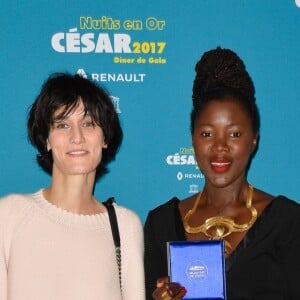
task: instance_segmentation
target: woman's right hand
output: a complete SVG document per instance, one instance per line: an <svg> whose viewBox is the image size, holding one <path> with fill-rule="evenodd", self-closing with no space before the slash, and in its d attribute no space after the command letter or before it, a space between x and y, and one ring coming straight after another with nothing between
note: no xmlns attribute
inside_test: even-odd
<svg viewBox="0 0 300 300"><path fill-rule="evenodd" d="M152 294L153 298L156 300L181 300L184 295L185 297L186 292L187 292L185 288L178 283L173 282L169 282L169 278L167 277L163 277L165 278L161 278L157 281L156 288Z"/></svg>

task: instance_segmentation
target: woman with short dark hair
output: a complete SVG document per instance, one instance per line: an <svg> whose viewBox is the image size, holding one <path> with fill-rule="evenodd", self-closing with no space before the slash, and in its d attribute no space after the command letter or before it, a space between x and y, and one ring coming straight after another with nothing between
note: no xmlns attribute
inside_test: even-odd
<svg viewBox="0 0 300 300"><path fill-rule="evenodd" d="M129 209L110 202L105 205L97 200L93 194L95 180L106 172L108 163L114 159L121 144L123 135L117 114L109 96L103 89L92 82L77 75L55 74L48 78L30 109L27 123L29 140L38 150L37 160L41 167L52 176L50 185L32 194L12 194L1 199L0 204L0 300L48 299L81 300L117 299L144 300L143 241L142 225L137 215ZM115 211L121 245L114 243L110 219L110 210Z"/></svg>

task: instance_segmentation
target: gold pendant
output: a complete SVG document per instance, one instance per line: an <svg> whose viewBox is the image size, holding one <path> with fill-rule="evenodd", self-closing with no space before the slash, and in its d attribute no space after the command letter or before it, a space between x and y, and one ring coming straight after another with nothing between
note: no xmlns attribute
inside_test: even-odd
<svg viewBox="0 0 300 300"><path fill-rule="evenodd" d="M225 246L225 254L228 255L232 252L232 246L231 245L228 241L224 240Z"/></svg>
<svg viewBox="0 0 300 300"><path fill-rule="evenodd" d="M195 203L191 210L187 212L183 219L183 224L186 232L194 234L195 233L202 233L207 237L212 240L219 240L223 239L225 243L225 250L228 254L233 250L229 242L224 238L233 233L238 232L242 232L247 230L252 227L255 222L257 218L257 210L252 204L253 187L249 183L248 189L248 193L246 201L246 207L251 213L251 218L248 223L240 224L236 224L232 218L218 215L207 219L205 221L202 225L195 227L189 226L189 219L196 210L200 201L202 192L200 192L196 199Z"/></svg>
<svg viewBox="0 0 300 300"><path fill-rule="evenodd" d="M224 226L222 226L216 225L215 228L214 232L215 236L215 238L219 239L223 237L224 235L225 230Z"/></svg>

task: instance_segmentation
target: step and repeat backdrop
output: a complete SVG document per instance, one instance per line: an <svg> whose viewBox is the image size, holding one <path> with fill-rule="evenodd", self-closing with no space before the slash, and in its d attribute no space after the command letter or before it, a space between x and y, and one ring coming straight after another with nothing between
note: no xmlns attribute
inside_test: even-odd
<svg viewBox="0 0 300 300"><path fill-rule="evenodd" d="M26 121L28 109L38 92L43 81L53 72L79 73L103 86L109 93L121 120L124 133L124 141L116 160L109 165L110 172L96 183L95 196L101 200L114 195L119 204L127 206L136 211L144 222L147 211L174 196L183 198L199 191L204 183L203 175L197 168L191 143L189 118L195 64L203 52L218 46L231 49L238 53L244 61L256 87L256 95L261 115L261 134L259 148L248 174L249 180L254 186L275 195L282 194L300 202L299 150L300 146L299 104L300 100L300 1L290 0L187 0L117 1L87 0L83 1L3 0L1 6L0 17L1 31L0 40L1 67L0 162L0 197L9 193L29 193L48 186L51 178L40 169L35 161L36 151L28 142L26 132Z"/></svg>

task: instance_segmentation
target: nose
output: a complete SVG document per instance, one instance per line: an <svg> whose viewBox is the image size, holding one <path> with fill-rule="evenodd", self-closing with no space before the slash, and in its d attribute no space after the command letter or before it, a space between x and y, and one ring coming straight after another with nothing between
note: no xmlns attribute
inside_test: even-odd
<svg viewBox="0 0 300 300"><path fill-rule="evenodd" d="M221 152L228 151L229 148L228 145L226 137L222 135L218 136L216 136L214 142L213 147L216 152Z"/></svg>
<svg viewBox="0 0 300 300"><path fill-rule="evenodd" d="M70 142L76 144L80 144L84 142L85 140L83 132L81 127L79 126L72 126L70 133Z"/></svg>

